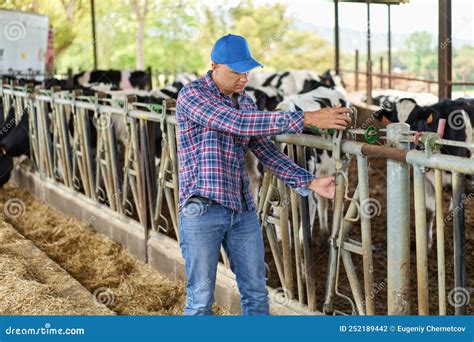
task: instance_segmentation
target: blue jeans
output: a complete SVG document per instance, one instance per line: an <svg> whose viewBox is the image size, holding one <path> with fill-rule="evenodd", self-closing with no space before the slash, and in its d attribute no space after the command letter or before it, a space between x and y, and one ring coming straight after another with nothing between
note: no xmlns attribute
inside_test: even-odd
<svg viewBox="0 0 474 342"><path fill-rule="evenodd" d="M255 209L238 213L206 198L200 197L191 197L179 213L180 248L184 259L187 277L185 315L212 315L212 305L214 301L214 293L217 267L222 244L229 260L231 268L235 275L241 298L242 315L269 315L268 292L266 285L266 279L264 257L264 248L261 228Z"/></svg>

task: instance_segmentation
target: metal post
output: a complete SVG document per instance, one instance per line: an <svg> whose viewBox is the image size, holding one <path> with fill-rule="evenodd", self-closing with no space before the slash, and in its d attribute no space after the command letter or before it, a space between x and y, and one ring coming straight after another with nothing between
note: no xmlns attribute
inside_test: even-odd
<svg viewBox="0 0 474 342"><path fill-rule="evenodd" d="M410 189L409 164L387 159L387 178L389 181L387 185L387 247L388 315L405 315L410 314L410 236L409 232L410 224ZM387 126L387 134L388 142L391 146L404 149L409 149L409 143L399 141L403 138L403 133L408 133L410 129L410 125L403 123L392 123Z"/></svg>
<svg viewBox="0 0 474 342"><path fill-rule="evenodd" d="M438 88L438 95L440 100L446 98L451 98L452 87L451 83L452 77L452 47L451 24L451 0L439 0L439 30L438 61L438 79L439 83Z"/></svg>
<svg viewBox="0 0 474 342"><path fill-rule="evenodd" d="M414 181L415 218L416 224L416 249L417 271L418 310L420 315L429 315L428 270L428 253L427 238L426 215L425 190L425 178L420 166L416 165L413 167Z"/></svg>
<svg viewBox="0 0 474 342"><path fill-rule="evenodd" d="M383 88L383 57L380 57L380 62L379 60L380 64L380 88Z"/></svg>
<svg viewBox="0 0 474 342"><path fill-rule="evenodd" d="M288 221L289 217L288 210L288 198L286 186L282 180L278 179L277 184L280 196L280 229L283 259L284 273L285 283L281 284L286 288L288 294L294 299L294 280L292 264L292 258L290 246L290 238ZM294 229L298 229L295 226Z"/></svg>
<svg viewBox="0 0 474 342"><path fill-rule="evenodd" d="M392 69L392 54L391 47L392 49L391 38L391 7L389 3L388 6L388 54L388 88L391 89L392 87L392 79L391 75Z"/></svg>
<svg viewBox="0 0 474 342"><path fill-rule="evenodd" d="M334 4L335 22L335 71L337 75L339 75L340 67L340 56L339 35L339 21L338 4L338 0L334 0Z"/></svg>
<svg viewBox="0 0 474 342"><path fill-rule="evenodd" d="M367 62L366 73L367 77L366 84L367 100L367 104L371 104L373 103L372 98L372 72L371 49L371 40L370 17L370 2L367 0Z"/></svg>
<svg viewBox="0 0 474 342"><path fill-rule="evenodd" d="M437 250L437 258L438 280L439 313L439 315L446 315L446 286L445 263L445 229L443 209L443 200L442 177L441 170L435 168L435 189L436 211L436 228Z"/></svg>
<svg viewBox="0 0 474 342"><path fill-rule="evenodd" d="M464 191L465 186L464 181L464 175L453 171L452 176L453 198L453 233L454 269L454 278L455 297L458 291L466 290L466 278L465 255L465 217L464 213L465 197ZM455 310L456 315L467 315L466 302L459 303L461 304L456 303Z"/></svg>
<svg viewBox="0 0 474 342"><path fill-rule="evenodd" d="M355 91L358 91L359 87L359 50L355 50Z"/></svg>
<svg viewBox="0 0 474 342"><path fill-rule="evenodd" d="M93 52L94 70L98 69L97 68L97 39L96 32L95 13L95 7L94 0L91 0L91 12L92 32L92 36Z"/></svg>
<svg viewBox="0 0 474 342"><path fill-rule="evenodd" d="M362 209L360 218L361 222L361 234L363 254L364 287L365 293L365 310L367 315L374 315L375 313L374 287L373 263L371 229L370 215L367 215L367 210ZM358 203L370 205L368 170L367 158L361 156L357 156L358 176L359 181L358 190L360 199Z"/></svg>
<svg viewBox="0 0 474 342"><path fill-rule="evenodd" d="M305 270L306 282L308 305L309 310L316 311L316 289L314 268L313 257L313 253L311 245L311 238L309 233L310 229L309 207L308 198L306 197L301 197L300 215L302 224L303 242L303 250ZM304 167L306 163L306 158L305 149L301 146L297 146L297 159L298 165Z"/></svg>

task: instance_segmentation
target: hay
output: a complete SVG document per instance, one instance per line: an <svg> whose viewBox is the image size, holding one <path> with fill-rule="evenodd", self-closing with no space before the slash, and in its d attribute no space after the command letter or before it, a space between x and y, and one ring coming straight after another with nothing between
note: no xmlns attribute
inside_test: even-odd
<svg viewBox="0 0 474 342"><path fill-rule="evenodd" d="M6 223L0 222L0 314L5 315L88 315L107 314L111 312L99 305L94 305L92 298L78 295L78 289L80 285L69 276L50 261L49 265L45 262L46 256L35 248L31 242L25 239Z"/></svg>
<svg viewBox="0 0 474 342"><path fill-rule="evenodd" d="M130 256L120 245L110 240L106 236L96 233L85 223L71 217L67 217L55 210L36 200L23 189L16 188L8 184L0 193L0 204L2 208L9 198L17 198L24 202L25 213L18 218L9 218L4 215L4 210L0 210L0 219L4 219L13 225L19 232L32 241L52 259L77 280L110 309L121 315L180 315L183 311L185 299L185 287L181 281L173 282L164 277L151 267ZM230 314L215 304L213 308L216 314Z"/></svg>

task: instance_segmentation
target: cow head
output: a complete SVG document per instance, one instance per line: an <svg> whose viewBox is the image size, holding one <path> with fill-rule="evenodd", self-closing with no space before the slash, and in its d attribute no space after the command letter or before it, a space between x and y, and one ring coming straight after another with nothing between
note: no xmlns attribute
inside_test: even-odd
<svg viewBox="0 0 474 342"><path fill-rule="evenodd" d="M418 113L421 107L417 105L416 101L410 98L403 98L398 100L394 102L390 97L381 97L379 100L380 106L381 108L373 114L373 117L380 121L385 126L391 123L401 122L410 124L415 122L417 119Z"/></svg>
<svg viewBox="0 0 474 342"><path fill-rule="evenodd" d="M321 78L321 82L327 87L332 88L336 86L336 84L332 74L331 70L327 70L319 77Z"/></svg>

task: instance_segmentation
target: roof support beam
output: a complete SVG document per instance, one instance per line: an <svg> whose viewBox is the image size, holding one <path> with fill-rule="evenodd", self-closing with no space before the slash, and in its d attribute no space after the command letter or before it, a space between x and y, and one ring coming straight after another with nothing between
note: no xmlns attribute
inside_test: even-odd
<svg viewBox="0 0 474 342"><path fill-rule="evenodd" d="M438 47L438 82L439 80L438 95L440 100L446 98L451 98L452 88L451 82L452 80L452 42L451 9L451 0L439 0L439 24Z"/></svg>
<svg viewBox="0 0 474 342"><path fill-rule="evenodd" d="M339 13L338 8L339 10L339 6L338 0L335 0L334 3L335 23L335 71L337 75L339 75L340 67L340 51L339 32Z"/></svg>
<svg viewBox="0 0 474 342"><path fill-rule="evenodd" d="M370 1L367 0L367 57L366 76L367 80L366 84L367 96L367 104L372 104L372 72L371 49L371 34L370 21L371 23L370 16Z"/></svg>

